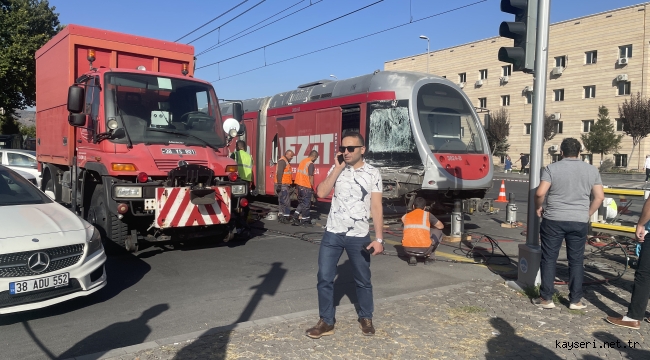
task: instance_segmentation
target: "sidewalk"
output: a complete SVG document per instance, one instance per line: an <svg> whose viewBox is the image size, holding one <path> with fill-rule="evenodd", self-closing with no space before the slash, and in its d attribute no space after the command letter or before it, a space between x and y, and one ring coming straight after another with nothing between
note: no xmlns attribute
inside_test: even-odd
<svg viewBox="0 0 650 360"><path fill-rule="evenodd" d="M199 333L188 334L100 354L85 356L76 359L137 359L141 360L168 359L367 359L373 358L394 359L432 358L441 359L586 359L617 358L650 359L650 324L643 322L639 331L612 326L602 319L608 314L624 313L630 297L629 289L632 284L628 281L619 281L613 285L598 285L585 287L585 298L589 308L582 310L568 310L566 301L551 310L538 309L531 304L528 297L507 287L501 279L486 283L475 281L383 299L376 299L374 321L377 332L374 337L363 337L356 321L356 314L351 305L338 307L335 334L315 340L306 337L303 332L318 321L317 310L279 316L273 318L209 330L204 336ZM566 285L557 288L566 299ZM434 266L448 266L437 262Z"/></svg>

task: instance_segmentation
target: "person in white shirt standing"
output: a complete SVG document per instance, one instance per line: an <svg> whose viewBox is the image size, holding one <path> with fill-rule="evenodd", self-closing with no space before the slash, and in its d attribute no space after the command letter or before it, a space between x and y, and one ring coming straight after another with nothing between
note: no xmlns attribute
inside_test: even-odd
<svg viewBox="0 0 650 360"><path fill-rule="evenodd" d="M648 182L650 178L650 155L646 155L645 163L644 165L646 174L645 183L649 183Z"/></svg>
<svg viewBox="0 0 650 360"><path fill-rule="evenodd" d="M319 198L326 198L334 187L334 192L325 232L320 244L318 262L317 287L320 319L316 325L305 332L310 339L334 334L335 315L334 296L334 282L336 275L338 262L345 249L351 264L359 306L358 317L362 334L368 336L376 334L372 321L372 315L374 310L370 266L370 255L376 255L383 252L383 239L382 178L378 169L364 162L363 157L366 148L362 136L355 132L348 132L343 136L339 150L334 160L334 165L325 180L318 185L317 194ZM376 239L371 242L369 232L369 218L372 214Z"/></svg>

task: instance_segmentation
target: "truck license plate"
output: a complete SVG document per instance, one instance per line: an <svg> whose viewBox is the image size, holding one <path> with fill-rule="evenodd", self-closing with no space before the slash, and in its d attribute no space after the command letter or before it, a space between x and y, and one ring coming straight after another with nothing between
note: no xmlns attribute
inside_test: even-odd
<svg viewBox="0 0 650 360"><path fill-rule="evenodd" d="M51 288L56 288L60 287L67 286L69 282L69 273L63 273L46 277L24 281L13 282L9 283L9 291L11 295L23 294L24 293Z"/></svg>
<svg viewBox="0 0 650 360"><path fill-rule="evenodd" d="M172 154L179 155L196 155L196 151L192 149L171 148L162 148L162 154L169 155L174 155Z"/></svg>

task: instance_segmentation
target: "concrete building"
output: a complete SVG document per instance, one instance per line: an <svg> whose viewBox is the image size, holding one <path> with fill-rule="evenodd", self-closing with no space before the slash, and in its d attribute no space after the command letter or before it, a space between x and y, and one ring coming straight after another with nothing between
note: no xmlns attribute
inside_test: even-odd
<svg viewBox="0 0 650 360"><path fill-rule="evenodd" d="M544 163L556 160L560 150L553 151L566 136L580 139L581 134L588 132L597 118L599 105L606 106L618 133L623 134L618 111L619 105L639 91L644 97L650 95L650 81L644 81L650 70L649 48L650 40L650 2L552 24L550 28L547 95L546 112L555 115L560 121L557 135L545 145ZM530 150L530 126L532 110L532 99L533 75L520 72L511 72L511 65L497 60L499 47L514 45L512 39L497 37L490 38L435 51L429 52L429 65L430 73L443 76L460 85L477 108L484 108L494 111L503 106L508 109L510 117L509 155L515 160L521 153L529 154ZM643 168L645 154L650 154L650 142L644 138L630 159L633 144L630 137L624 136L620 150L603 158L613 160L616 166L626 166L629 161L629 169L637 168L638 155L641 154L640 167ZM427 72L427 53L386 61L384 69ZM586 158L596 165L600 162L600 155L583 153L581 157ZM499 24L495 23L495 32Z"/></svg>

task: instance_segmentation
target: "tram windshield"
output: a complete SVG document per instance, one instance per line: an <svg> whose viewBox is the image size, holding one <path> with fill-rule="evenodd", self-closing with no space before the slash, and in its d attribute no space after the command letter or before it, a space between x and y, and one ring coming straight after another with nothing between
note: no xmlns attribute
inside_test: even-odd
<svg viewBox="0 0 650 360"><path fill-rule="evenodd" d="M373 102L368 104L368 132L367 151L365 157L371 164L379 166L412 166L421 165L421 160L417 152L414 138L409 119L408 100L386 101Z"/></svg>
<svg viewBox="0 0 650 360"><path fill-rule="evenodd" d="M472 112L470 105L461 94L449 86L441 84L426 84L419 90L417 100L417 109L423 134L431 151L435 153L454 153L458 154L469 153L484 153L484 146L478 122Z"/></svg>

